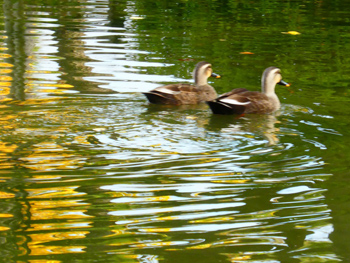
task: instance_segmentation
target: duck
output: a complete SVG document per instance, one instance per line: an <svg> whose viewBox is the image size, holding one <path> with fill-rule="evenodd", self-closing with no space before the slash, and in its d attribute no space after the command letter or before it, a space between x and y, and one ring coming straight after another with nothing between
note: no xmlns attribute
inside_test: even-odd
<svg viewBox="0 0 350 263"><path fill-rule="evenodd" d="M220 75L213 72L211 63L202 61L196 64L193 75L195 85L187 84L171 84L159 87L156 88L148 92L143 93L151 104L160 104L177 105L194 104L198 104L204 102L213 100L217 97L217 93L215 89L207 82L209 77L220 78Z"/></svg>
<svg viewBox="0 0 350 263"><path fill-rule="evenodd" d="M280 102L275 92L275 88L276 84L283 85L289 88L290 84L282 80L281 70L276 67L267 67L263 73L261 81L261 92L248 90L243 88L236 88L229 92L223 94L211 101L206 102L214 114L221 114L225 115L234 114L241 115L253 113L260 114L266 114L276 112L280 107Z"/></svg>

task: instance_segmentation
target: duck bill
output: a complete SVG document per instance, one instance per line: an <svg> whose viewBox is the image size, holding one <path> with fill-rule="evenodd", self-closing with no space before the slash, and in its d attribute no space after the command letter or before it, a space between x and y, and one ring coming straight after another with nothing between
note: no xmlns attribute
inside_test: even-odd
<svg viewBox="0 0 350 263"><path fill-rule="evenodd" d="M221 78L221 76L215 73L213 73L212 72L211 77L217 78Z"/></svg>
<svg viewBox="0 0 350 263"><path fill-rule="evenodd" d="M288 87L292 84L290 84L282 80L276 84L282 85Z"/></svg>

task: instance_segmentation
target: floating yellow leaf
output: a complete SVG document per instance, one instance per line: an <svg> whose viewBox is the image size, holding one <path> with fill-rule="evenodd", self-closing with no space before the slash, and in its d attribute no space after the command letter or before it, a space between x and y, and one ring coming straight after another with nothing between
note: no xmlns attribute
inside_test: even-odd
<svg viewBox="0 0 350 263"><path fill-rule="evenodd" d="M297 35L298 35L302 34L296 31L289 31L287 32L281 32L284 34Z"/></svg>
<svg viewBox="0 0 350 263"><path fill-rule="evenodd" d="M249 52L240 52L240 54L250 55L255 53Z"/></svg>

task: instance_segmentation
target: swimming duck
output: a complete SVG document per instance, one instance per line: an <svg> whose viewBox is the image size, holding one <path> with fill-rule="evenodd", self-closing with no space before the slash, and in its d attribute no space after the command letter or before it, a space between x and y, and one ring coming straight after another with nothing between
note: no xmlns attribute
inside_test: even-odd
<svg viewBox="0 0 350 263"><path fill-rule="evenodd" d="M210 63L204 61L197 63L193 74L195 86L188 84L172 84L159 87L152 90L148 92L142 93L146 96L150 103L157 104L170 104L174 105L189 104L197 104L203 102L212 100L216 98L217 94L214 88L207 83L207 79L210 77L220 78L220 75L213 73L212 66Z"/></svg>
<svg viewBox="0 0 350 263"><path fill-rule="evenodd" d="M262 88L262 92L253 91L249 91L243 88L238 88L231 91L227 93L223 94L214 100L207 102L211 109L214 114L237 114L239 115L247 113L272 113L280 108L280 102L275 92L275 84L283 85L288 87L291 85L282 80L280 69L275 67L268 67L263 73L261 83Z"/></svg>

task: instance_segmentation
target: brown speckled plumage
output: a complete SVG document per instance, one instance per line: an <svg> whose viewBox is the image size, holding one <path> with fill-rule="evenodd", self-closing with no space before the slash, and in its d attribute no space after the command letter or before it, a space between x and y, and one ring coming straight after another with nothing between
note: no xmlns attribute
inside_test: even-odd
<svg viewBox="0 0 350 263"><path fill-rule="evenodd" d="M172 84L159 87L143 94L146 96L150 103L157 104L169 104L173 105L190 104L196 104L212 100L216 98L217 94L214 88L207 83L207 80L210 76L218 78L220 76L212 72L211 64L203 61L197 64L194 73L195 86L188 84Z"/></svg>
<svg viewBox="0 0 350 263"><path fill-rule="evenodd" d="M279 69L274 67L268 67L264 72L262 78L262 92L253 91L249 91L243 88L235 89L218 97L217 99L207 102L214 114L239 114L259 113L261 114L274 112L280 108L280 103L278 98L275 92L275 85L278 84L282 85L289 86L289 84L283 81Z"/></svg>

